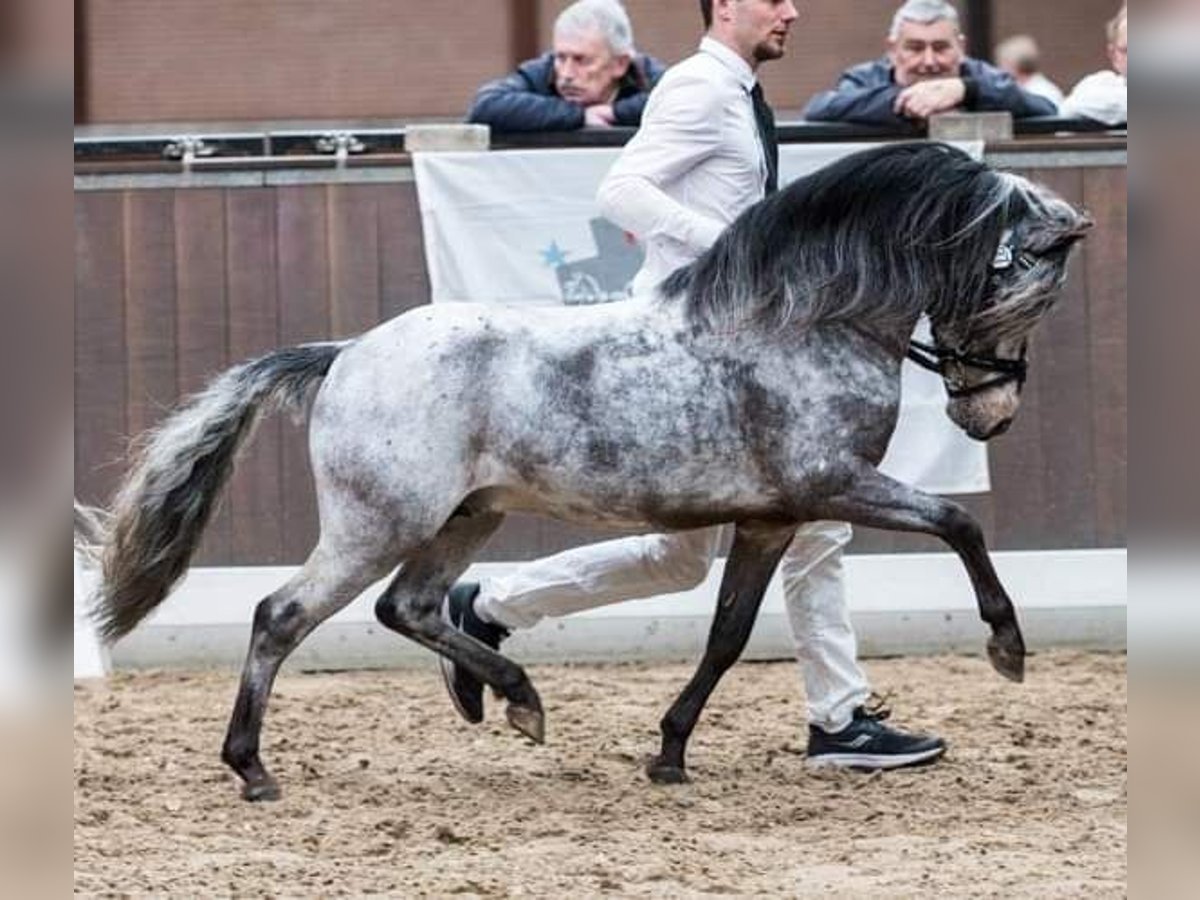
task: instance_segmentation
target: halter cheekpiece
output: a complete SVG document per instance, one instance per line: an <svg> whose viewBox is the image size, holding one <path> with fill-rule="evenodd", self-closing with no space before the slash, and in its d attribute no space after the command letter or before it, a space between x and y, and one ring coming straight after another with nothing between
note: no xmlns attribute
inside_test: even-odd
<svg viewBox="0 0 1200 900"><path fill-rule="evenodd" d="M952 398L967 397L1015 381L1020 391L1027 378L1028 366L1023 349L1020 359L1007 359L988 355L971 353L911 339L905 355L914 363L945 378L947 364L954 364L983 371L998 373L996 377L965 387L958 388L946 385L948 396ZM994 271L1008 270L1015 264L1025 269L1032 269L1037 259L1019 248L1017 236L1012 229L1007 229L989 267Z"/></svg>

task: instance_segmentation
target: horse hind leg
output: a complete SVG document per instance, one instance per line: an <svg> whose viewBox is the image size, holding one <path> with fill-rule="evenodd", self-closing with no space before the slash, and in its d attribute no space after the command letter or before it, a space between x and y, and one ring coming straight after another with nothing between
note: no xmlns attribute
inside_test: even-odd
<svg viewBox="0 0 1200 900"><path fill-rule="evenodd" d="M444 593L466 569L472 558L503 521L503 514L467 501L459 508L418 554L407 557L404 566L376 604L376 617L386 626L432 650L446 656L492 687L508 701L506 716L513 727L537 743L544 741L544 714L539 697L522 668L508 659L448 625L441 619L440 606Z"/></svg>
<svg viewBox="0 0 1200 900"><path fill-rule="evenodd" d="M222 752L222 758L244 782L242 797L252 801L279 799L281 793L277 782L262 763L259 750L262 725L272 686L280 666L285 659L315 627L353 600L357 595L391 568L396 560L379 560L371 564L348 554L335 553L318 546L298 573L284 585L259 603L255 612L249 648Z"/></svg>

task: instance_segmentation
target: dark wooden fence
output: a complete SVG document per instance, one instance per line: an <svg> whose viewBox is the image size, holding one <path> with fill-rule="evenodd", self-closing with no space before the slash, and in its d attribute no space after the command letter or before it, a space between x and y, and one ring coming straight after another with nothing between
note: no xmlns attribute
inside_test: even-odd
<svg viewBox="0 0 1200 900"><path fill-rule="evenodd" d="M213 373L252 354L288 344L356 333L427 300L428 290L415 188L411 180L242 186L236 174L211 176L208 187L184 187L179 179L135 183L122 176L76 180L76 493L85 502L104 503L122 474L129 438L154 424L181 395L199 388ZM1085 151L1058 158L1051 149L1012 155L1018 169L1089 209L1098 224L1075 263L1066 297L1036 337L1023 408L1011 432L991 445L992 493L963 499L979 516L995 549L1055 549L1124 546L1126 530L1126 170L1107 149L1091 161ZM298 563L314 543L316 522L303 428L279 416L266 421L243 457L198 561L210 565ZM591 540L596 532L515 515L491 542L484 559L521 559ZM934 541L861 530L855 552L944 549Z"/></svg>

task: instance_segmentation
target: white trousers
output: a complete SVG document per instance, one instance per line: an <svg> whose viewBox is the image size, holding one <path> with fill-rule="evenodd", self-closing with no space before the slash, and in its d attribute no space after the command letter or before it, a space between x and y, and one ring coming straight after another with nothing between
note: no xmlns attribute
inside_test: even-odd
<svg viewBox="0 0 1200 900"><path fill-rule="evenodd" d="M544 617L557 617L617 602L692 589L704 580L719 547L722 526L693 531L623 538L577 548L518 566L510 575L483 581L475 606L480 616L511 629L533 627ZM853 534L847 523L822 521L804 524L798 531L780 563L787 613L806 692L809 722L833 733L849 724L854 708L866 700L871 690L856 658L856 642L846 609L842 571L842 548Z"/></svg>

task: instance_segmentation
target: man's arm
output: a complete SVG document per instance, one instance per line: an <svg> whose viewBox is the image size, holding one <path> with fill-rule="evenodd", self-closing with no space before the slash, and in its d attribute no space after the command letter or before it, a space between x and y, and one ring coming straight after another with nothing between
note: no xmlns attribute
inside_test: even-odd
<svg viewBox="0 0 1200 900"><path fill-rule="evenodd" d="M522 73L516 72L483 85L478 91L467 117L467 122L487 125L499 132L566 131L582 128L585 116L583 108L554 95L539 93Z"/></svg>
<svg viewBox="0 0 1200 900"><path fill-rule="evenodd" d="M1016 119L1037 116L1048 116L1057 114L1058 110L1053 101L1022 89L1009 74L986 63L978 60L968 60L963 67L964 81L970 79L975 83L973 101L965 104L967 109L975 111L1009 111Z"/></svg>
<svg viewBox="0 0 1200 900"><path fill-rule="evenodd" d="M804 111L804 118L813 121L851 122L861 124L886 126L899 124L905 121L893 111L900 88L891 80L888 68L880 63L869 63L856 66L844 72L833 90L822 92L811 99Z"/></svg>
<svg viewBox="0 0 1200 900"><path fill-rule="evenodd" d="M652 96L639 130L626 146L599 187L597 199L602 214L620 227L635 234L643 241L666 238L676 241L697 255L708 250L724 229L725 223L689 209L670 197L663 188L715 153L720 146L723 118L719 100L704 79L683 77L661 84Z"/></svg>

